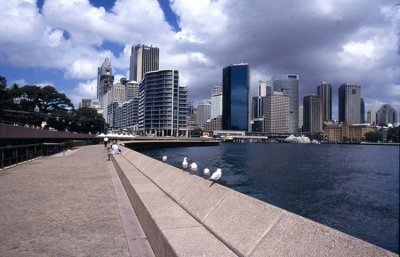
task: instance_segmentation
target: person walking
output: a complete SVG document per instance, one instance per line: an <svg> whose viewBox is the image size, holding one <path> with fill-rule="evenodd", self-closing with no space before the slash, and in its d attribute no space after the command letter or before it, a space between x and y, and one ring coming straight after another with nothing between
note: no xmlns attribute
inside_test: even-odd
<svg viewBox="0 0 400 257"><path fill-rule="evenodd" d="M106 137L104 137L104 147L108 147L107 146L109 139Z"/></svg>

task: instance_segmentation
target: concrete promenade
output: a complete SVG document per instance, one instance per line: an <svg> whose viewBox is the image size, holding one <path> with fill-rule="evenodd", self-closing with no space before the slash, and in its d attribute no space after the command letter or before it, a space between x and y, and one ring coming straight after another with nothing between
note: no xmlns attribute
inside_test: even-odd
<svg viewBox="0 0 400 257"><path fill-rule="evenodd" d="M113 256L154 256L152 250L132 208L112 163L106 160L106 151L102 145L94 145L67 152L64 157L62 153L54 156L42 158L8 169L0 171L0 256Z"/></svg>

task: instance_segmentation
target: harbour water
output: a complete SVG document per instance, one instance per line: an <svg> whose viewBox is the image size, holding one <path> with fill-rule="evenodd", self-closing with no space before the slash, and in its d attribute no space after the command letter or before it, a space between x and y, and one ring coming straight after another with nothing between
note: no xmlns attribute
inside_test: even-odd
<svg viewBox="0 0 400 257"><path fill-rule="evenodd" d="M320 145L310 144L279 144L257 143L222 143L216 147L193 147L144 150L143 153L159 160L164 155L168 156L167 163L180 168L183 158L187 157L189 163L196 162L199 168L198 175L202 177L202 170L207 167L213 172L218 168L222 168L223 174L220 183L228 187L341 231L389 250L398 253L399 247L399 146L340 145L324 144Z"/></svg>

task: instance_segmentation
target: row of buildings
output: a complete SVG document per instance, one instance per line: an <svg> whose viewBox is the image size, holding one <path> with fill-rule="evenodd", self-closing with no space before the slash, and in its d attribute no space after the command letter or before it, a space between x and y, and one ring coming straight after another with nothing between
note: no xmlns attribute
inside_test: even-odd
<svg viewBox="0 0 400 257"><path fill-rule="evenodd" d="M105 119L111 129L130 129L141 135L174 136L187 136L190 129L201 128L210 132L215 130L236 131L282 134L309 133L323 133L326 129L339 127L343 124L351 125L365 123L365 108L360 86L353 84L343 84L338 88L339 102L339 123L332 122L332 85L328 82L322 82L317 86L316 95L304 96L302 108L299 102L299 75L293 74L273 77L271 81L260 81L258 87L258 95L250 98L250 72L248 63L233 64L226 67L222 70L222 86L218 85L213 88L211 99L200 102L195 109L187 100L188 94L187 87L180 85L179 80L179 70L159 70L159 48L143 45L138 45L131 48L129 80L124 78L115 83L110 60L106 58L103 64L98 68L97 101L91 102L102 112ZM397 112L387 104L376 113L376 122L381 123L396 123ZM372 119L372 114L368 111L368 120Z"/></svg>

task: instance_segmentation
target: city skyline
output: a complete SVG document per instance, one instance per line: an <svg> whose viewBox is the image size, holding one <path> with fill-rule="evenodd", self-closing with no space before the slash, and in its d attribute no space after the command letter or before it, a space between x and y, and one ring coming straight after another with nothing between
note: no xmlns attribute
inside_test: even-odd
<svg viewBox="0 0 400 257"><path fill-rule="evenodd" d="M131 47L140 43L160 48L160 69L176 69L180 71L181 83L188 86L189 98L197 102L208 98L213 85L222 84L220 73L223 67L232 63L247 62L250 66L250 96L257 96L258 80L271 80L273 75L297 73L300 77L299 92L299 102L304 96L315 94L315 87L322 81L328 81L332 84L333 118L337 120L338 88L342 83L353 83L361 86L365 103L365 110L377 111L382 104L391 104L395 109L400 110L399 35L399 8L391 1L348 1L344 4L339 1L311 1L298 6L286 1L254 1L251 6L244 2L212 1L200 1L195 4L183 1L130 1L126 0L108 1L38 1L28 0L23 2L0 3L4 14L0 19L4 25L0 29L4 36L0 40L0 75L5 76L10 84L14 82L25 84L52 85L69 96L76 106L81 98L96 98L96 70L106 57L110 58L116 82L123 76L129 79L129 60Z"/></svg>

